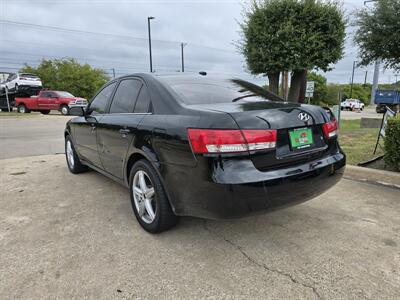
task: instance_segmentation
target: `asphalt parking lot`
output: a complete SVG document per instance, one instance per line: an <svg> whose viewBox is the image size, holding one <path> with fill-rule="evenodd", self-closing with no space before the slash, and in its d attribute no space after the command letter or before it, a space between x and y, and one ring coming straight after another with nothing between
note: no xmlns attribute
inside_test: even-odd
<svg viewBox="0 0 400 300"><path fill-rule="evenodd" d="M306 203L270 214L229 221L214 221L182 217L180 224L172 230L159 235L150 235L140 228L131 210L128 190L95 172L76 175L69 174L63 154L27 156L38 143L42 152L55 153L63 151L62 125L67 118L54 119L54 126L44 125L52 116L41 118L8 119L23 137L30 137L43 127L52 129L35 142L36 136L19 157L0 159L0 254L0 299L27 298L31 299L78 298L105 299L152 298L202 298L349 299L398 299L400 295L400 213L399 189L345 179L325 194ZM12 143L5 144L2 131L1 146L11 147ZM54 136L53 131L60 132L61 138ZM46 134L54 138L47 141Z"/></svg>
<svg viewBox="0 0 400 300"><path fill-rule="evenodd" d="M55 113L48 115L42 115L39 113L32 113L25 116L11 117L2 117L0 112L0 144L1 148L0 155L0 159L16 157L22 157L36 155L64 153L64 138L63 134L66 122L72 117L70 116L65 116Z"/></svg>

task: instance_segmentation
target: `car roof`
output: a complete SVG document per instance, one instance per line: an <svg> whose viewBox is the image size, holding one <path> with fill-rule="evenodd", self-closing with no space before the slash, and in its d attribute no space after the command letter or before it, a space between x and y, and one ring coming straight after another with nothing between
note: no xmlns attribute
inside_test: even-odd
<svg viewBox="0 0 400 300"><path fill-rule="evenodd" d="M211 83L217 81L228 81L233 79L236 77L232 77L221 75L203 75L195 73L184 74L182 73L176 74L178 73L159 73L155 74L149 73L132 73L134 74L125 75L121 77L117 78L118 79L133 77L140 77L144 79L148 79L159 80L166 82L171 85L183 83L207 83L207 82Z"/></svg>

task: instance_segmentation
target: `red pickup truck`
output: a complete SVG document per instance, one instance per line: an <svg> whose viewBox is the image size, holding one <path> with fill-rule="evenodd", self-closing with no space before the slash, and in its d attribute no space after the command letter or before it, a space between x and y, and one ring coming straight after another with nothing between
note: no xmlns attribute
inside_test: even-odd
<svg viewBox="0 0 400 300"><path fill-rule="evenodd" d="M86 107L88 103L86 99L78 97L76 97L69 93L64 91L59 91L43 90L39 92L38 96L34 96L23 98L15 97L15 105L19 113L29 113L32 111L38 111L44 114L48 114L52 110L56 110L60 111L64 115L68 115L71 107Z"/></svg>

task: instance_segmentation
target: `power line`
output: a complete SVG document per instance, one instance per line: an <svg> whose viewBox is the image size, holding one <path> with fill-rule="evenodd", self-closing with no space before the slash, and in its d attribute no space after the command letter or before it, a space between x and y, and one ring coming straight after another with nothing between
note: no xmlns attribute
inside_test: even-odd
<svg viewBox="0 0 400 300"><path fill-rule="evenodd" d="M127 39L143 41L148 41L148 39L146 38L130 36L131 35L122 35L116 34L87 31L69 28L59 27L30 23L14 21L4 19L0 19L0 23L5 24L19 26L35 28L40 30L57 31L73 33L78 34L86 34L104 36L120 38ZM232 50L203 45L192 43L188 43L192 46L210 49L220 51L227 52L236 53L238 52ZM152 39L152 41L164 43L174 44L180 46L181 42L164 40Z"/></svg>

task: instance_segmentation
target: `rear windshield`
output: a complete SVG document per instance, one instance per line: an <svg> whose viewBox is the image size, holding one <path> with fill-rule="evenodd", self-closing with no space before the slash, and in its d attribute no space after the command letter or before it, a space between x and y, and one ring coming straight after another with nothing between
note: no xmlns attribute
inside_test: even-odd
<svg viewBox="0 0 400 300"><path fill-rule="evenodd" d="M34 78L38 78L38 76L33 74L24 73L19 75L21 76L19 77Z"/></svg>
<svg viewBox="0 0 400 300"><path fill-rule="evenodd" d="M240 80L229 80L213 83L179 83L171 84L172 89L181 96L182 101L186 104L199 104L222 103L241 101L263 101L267 100L274 101L281 101L282 99L263 88L248 82Z"/></svg>

